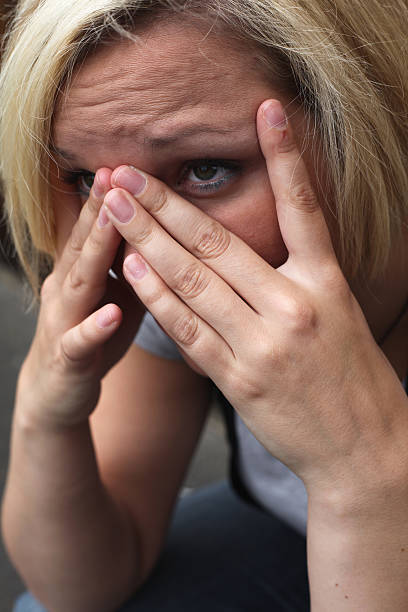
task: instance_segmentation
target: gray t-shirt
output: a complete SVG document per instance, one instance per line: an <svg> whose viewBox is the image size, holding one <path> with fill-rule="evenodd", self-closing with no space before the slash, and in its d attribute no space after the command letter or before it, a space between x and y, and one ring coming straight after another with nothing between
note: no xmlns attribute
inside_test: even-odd
<svg viewBox="0 0 408 612"><path fill-rule="evenodd" d="M234 410L234 422L237 444L237 459L239 475L247 490L252 497L260 506L276 515L301 534L306 535L307 515L307 494L303 482L290 470L266 450L253 435ZM134 342L144 349L156 355L170 359L183 359L176 345L161 329L151 315L147 312ZM404 383L407 390L407 378Z"/></svg>

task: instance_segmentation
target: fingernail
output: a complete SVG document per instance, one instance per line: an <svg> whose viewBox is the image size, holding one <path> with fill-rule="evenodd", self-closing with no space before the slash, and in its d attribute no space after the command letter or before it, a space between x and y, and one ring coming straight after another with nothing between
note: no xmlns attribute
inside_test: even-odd
<svg viewBox="0 0 408 612"><path fill-rule="evenodd" d="M104 228L109 222L109 218L107 214L106 209L103 205L99 212L97 223L100 228Z"/></svg>
<svg viewBox="0 0 408 612"><path fill-rule="evenodd" d="M274 100L269 103L263 110L264 117L269 127L280 130L286 129L288 125L288 120L282 106L279 102Z"/></svg>
<svg viewBox="0 0 408 612"><path fill-rule="evenodd" d="M103 329L108 327L112 325L113 321L111 313L112 312L108 309L104 309L96 314L96 321L98 326Z"/></svg>
<svg viewBox="0 0 408 612"><path fill-rule="evenodd" d="M131 166L127 166L120 169L114 176L114 181L115 185L122 187L131 193L135 196L141 195L144 190L146 186L147 182L145 175L138 171L135 167Z"/></svg>
<svg viewBox="0 0 408 612"><path fill-rule="evenodd" d="M138 280L143 278L147 273L147 267L142 257L138 254L134 253L135 254L130 255L125 259L124 264L126 270L133 279Z"/></svg>
<svg viewBox="0 0 408 612"><path fill-rule="evenodd" d="M115 218L121 223L127 223L134 217L135 213L135 209L129 200L125 193L119 190L111 190L105 198L105 204L108 209Z"/></svg>
<svg viewBox="0 0 408 612"><path fill-rule="evenodd" d="M95 197L99 199L103 197L105 193L105 189L103 187L100 182L97 174L96 174L93 185L93 188Z"/></svg>

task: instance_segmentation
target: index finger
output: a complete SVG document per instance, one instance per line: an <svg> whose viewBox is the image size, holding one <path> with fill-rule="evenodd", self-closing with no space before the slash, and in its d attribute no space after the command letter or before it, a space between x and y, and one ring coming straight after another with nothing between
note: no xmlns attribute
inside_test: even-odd
<svg viewBox="0 0 408 612"><path fill-rule="evenodd" d="M211 269L258 312L270 307L270 293L264 290L273 280L275 291L278 287L288 287L288 281L283 275L276 273L268 263L240 238L196 206L171 189L164 183L156 178L141 172L132 167L122 166L113 171L112 184L126 190L131 194L135 194L137 184L144 185L134 196L137 202L156 219L162 228L191 254ZM162 259L164 251L164 246L162 251L157 251ZM124 236L129 243L133 242L128 236Z"/></svg>
<svg viewBox="0 0 408 612"><path fill-rule="evenodd" d="M260 106L257 116L257 127L260 146L265 158L269 177L276 203L277 215L281 233L289 254L289 258L295 258L299 262L316 265L329 260L336 259L329 231L316 194L312 186L305 163L299 151L294 135L293 128L287 118L279 101L275 100L267 100Z"/></svg>
<svg viewBox="0 0 408 612"><path fill-rule="evenodd" d="M55 266L55 273L57 278L62 282L77 259L88 237L98 215L104 199L104 197L111 187L110 182L112 171L106 168L98 170L96 174L94 183L87 201L83 207L64 248L60 259Z"/></svg>

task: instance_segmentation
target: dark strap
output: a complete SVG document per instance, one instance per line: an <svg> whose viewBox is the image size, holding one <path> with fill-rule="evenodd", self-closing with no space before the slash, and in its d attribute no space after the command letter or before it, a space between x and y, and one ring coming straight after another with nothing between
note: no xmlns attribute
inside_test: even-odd
<svg viewBox="0 0 408 612"><path fill-rule="evenodd" d="M229 464L229 477L232 487L242 500L266 512L264 508L253 498L241 478L239 467L239 451L235 423L235 419L234 415L235 411L233 407L217 387L214 387L216 399L221 409L226 427L228 440L230 449Z"/></svg>

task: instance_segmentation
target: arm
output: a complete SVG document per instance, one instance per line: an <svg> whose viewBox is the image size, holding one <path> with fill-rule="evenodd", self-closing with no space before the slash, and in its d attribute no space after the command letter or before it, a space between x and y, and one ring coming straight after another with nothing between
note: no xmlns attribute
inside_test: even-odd
<svg viewBox="0 0 408 612"><path fill-rule="evenodd" d="M309 496L309 564L313 612L334 609L407 611L408 607L406 547L406 517L408 494L408 400L393 369L376 343L365 318L339 266L328 227L299 152L292 129L275 101L260 106L257 117L258 134L272 187L281 234L289 254L286 263L274 269L238 237L149 174L128 193L132 173L121 167L113 172L114 189L104 199L110 218L124 238L138 250L138 255L130 255L124 262L125 275L137 294L166 331L198 366L211 377L261 444L303 480ZM129 212L125 223L115 216L115 209L126 202Z"/></svg>
<svg viewBox="0 0 408 612"><path fill-rule="evenodd" d="M16 409L13 426L10 466L3 504L2 523L4 539L11 558L28 587L49 610L61 612L111 612L127 599L146 578L157 558L175 500L204 421L209 398L207 380L195 374L183 363L168 361L148 354L133 345L126 356L105 378L100 402L90 421L58 430L40 428L20 409Z"/></svg>
<svg viewBox="0 0 408 612"><path fill-rule="evenodd" d="M407 611L408 541L408 475L389 487L378 488L369 500L366 496L366 490L336 500L332 499L322 500L309 499L308 530L308 564L312 607L312 612L366 610L372 612L382 612L389 610L400 612Z"/></svg>
<svg viewBox="0 0 408 612"><path fill-rule="evenodd" d="M68 195L64 201L61 190L55 193L61 247L53 271L43 285L36 335L20 373L13 424L10 464L2 509L2 531L11 559L32 592L52 612L109 612L118 607L141 584L155 560L176 494L203 422L207 402L206 381L194 374L183 363L173 363L152 357L131 345L144 311L123 283L109 278L108 273L116 258L120 240L118 233L99 213L104 194L93 188L87 202L82 204ZM110 189L111 170L101 168L95 180L104 193ZM151 487L153 473L158 488ZM137 472L139 479L128 479ZM72 213L78 208L78 220Z"/></svg>
<svg viewBox="0 0 408 612"><path fill-rule="evenodd" d="M373 487L368 497L366 486L357 487L354 492L348 491L336 499L332 496L320 498L312 493L309 497L308 528L308 562L313 612L325 611L329 608L340 612L344 610L369 610L373 612L388 610L399 612L407 609L408 543L408 471L396 453L393 461L387 463L379 451L371 466ZM396 365L400 378L403 379L408 369L407 339L408 335L408 311L382 345L383 351L391 363ZM408 400L401 395L401 403L405 401L408 410ZM401 446L407 445L402 434Z"/></svg>

